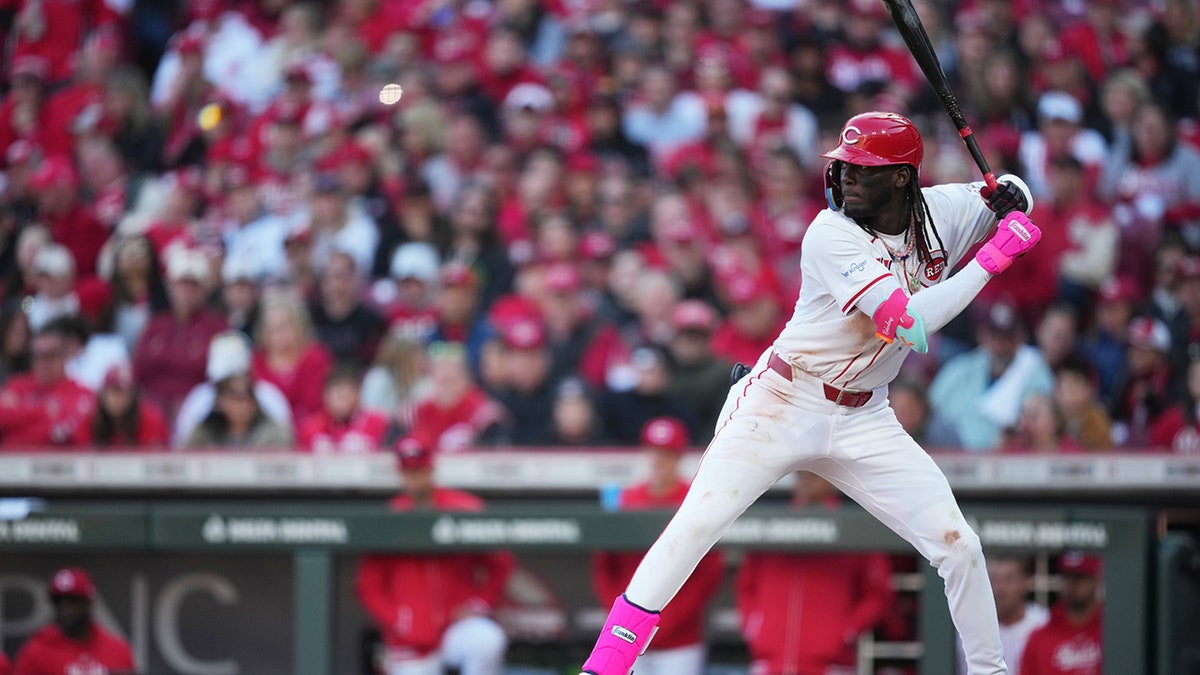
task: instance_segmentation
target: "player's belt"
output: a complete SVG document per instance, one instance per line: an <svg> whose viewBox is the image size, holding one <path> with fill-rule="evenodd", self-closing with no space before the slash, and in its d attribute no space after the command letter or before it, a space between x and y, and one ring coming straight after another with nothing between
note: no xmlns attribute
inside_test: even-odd
<svg viewBox="0 0 1200 675"><path fill-rule="evenodd" d="M839 389L826 383L822 383L825 396L828 400L845 407L856 408L864 406L873 397L873 391L852 391ZM789 363L773 351L768 358L768 367L789 381L793 379L792 367Z"/></svg>

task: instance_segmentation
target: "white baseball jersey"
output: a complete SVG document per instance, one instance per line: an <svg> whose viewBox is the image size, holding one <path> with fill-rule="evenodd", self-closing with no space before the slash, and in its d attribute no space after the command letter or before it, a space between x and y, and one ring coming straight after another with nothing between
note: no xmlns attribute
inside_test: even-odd
<svg viewBox="0 0 1200 675"><path fill-rule="evenodd" d="M991 234L997 219L979 193L980 184L951 184L922 189L944 250L929 230L927 238L933 253L931 262L918 263L915 247L906 261L894 260L887 247L900 251L905 245L903 236L872 236L841 212L827 209L817 215L804 237L801 256L802 284L792 317L774 343L776 352L804 371L840 389L868 391L886 384L896 377L909 350L899 339L889 344L876 336L876 326L868 311L855 306L866 292L882 284L903 289L909 295L947 279L972 246Z"/></svg>

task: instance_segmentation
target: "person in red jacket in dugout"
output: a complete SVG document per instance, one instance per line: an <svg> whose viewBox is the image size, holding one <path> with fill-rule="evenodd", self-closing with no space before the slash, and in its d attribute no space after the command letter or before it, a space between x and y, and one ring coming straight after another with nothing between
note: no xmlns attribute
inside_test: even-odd
<svg viewBox="0 0 1200 675"><path fill-rule="evenodd" d="M54 622L36 631L22 646L16 656L12 671L13 675L106 675L129 674L138 671L128 642L100 626L92 617L92 606L95 596L95 587L87 572L78 568L63 568L54 573L49 586L49 593L54 609Z"/></svg>
<svg viewBox="0 0 1200 675"><path fill-rule="evenodd" d="M490 617L491 610L501 598L516 561L511 553L502 551L458 553L368 554L361 559L356 579L357 596L382 633L385 649L379 672L383 675L442 675L444 668L456 668L461 675L502 675L507 638L502 628ZM479 512L485 508L482 499L468 493L438 486L434 479L433 453L429 447L410 435L397 442L396 452L403 482L403 492L391 500L388 507L397 512L426 510Z"/></svg>
<svg viewBox="0 0 1200 675"><path fill-rule="evenodd" d="M724 574L724 557L720 551L714 550L707 554L661 616L652 646L637 659L637 675L700 675L704 669L706 653L703 638L706 609L719 588ZM676 509L683 501L690 484L678 474L681 456L690 443L687 427L679 420L668 416L650 419L643 427L640 443L650 457L650 474L647 480L621 490L617 507L622 510ZM622 594L645 551L612 551L594 554L592 565L593 588L597 598L604 600Z"/></svg>
<svg viewBox="0 0 1200 675"><path fill-rule="evenodd" d="M751 657L750 675L853 675L856 671L856 643L860 635L872 630L892 603L889 559L882 553L809 553L750 551L740 564L735 581L735 593L742 629ZM835 507L838 502L838 493L830 483L810 472L797 472L795 480L793 507L814 506Z"/></svg>
<svg viewBox="0 0 1200 675"><path fill-rule="evenodd" d="M1103 671L1102 604L1100 598L1102 563L1099 557L1075 551L1064 553L1058 560L1058 569L1062 576L1062 592L1058 602L1052 607L1049 621L1030 635L1021 662L1021 675L1100 675Z"/></svg>

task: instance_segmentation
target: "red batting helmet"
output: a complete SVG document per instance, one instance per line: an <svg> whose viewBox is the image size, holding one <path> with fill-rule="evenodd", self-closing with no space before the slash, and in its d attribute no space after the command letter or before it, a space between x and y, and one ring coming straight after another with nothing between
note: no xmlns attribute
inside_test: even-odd
<svg viewBox="0 0 1200 675"><path fill-rule="evenodd" d="M908 119L901 115L889 112L866 112L850 118L842 128L839 146L821 156L831 159L862 166L881 166L897 164L909 164L919 171L923 155L923 145L921 136L915 125Z"/></svg>

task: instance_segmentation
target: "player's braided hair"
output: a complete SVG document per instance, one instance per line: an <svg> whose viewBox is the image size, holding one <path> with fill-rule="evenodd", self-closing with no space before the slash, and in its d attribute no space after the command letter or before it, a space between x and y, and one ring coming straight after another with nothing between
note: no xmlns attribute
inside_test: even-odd
<svg viewBox="0 0 1200 675"><path fill-rule="evenodd" d="M941 239L918 181L915 170L913 169L911 179L907 184L906 209L909 213L909 219L914 227L915 246L919 262L926 263L932 261L932 250L927 232L931 231L940 249L945 250L945 246Z"/></svg>
<svg viewBox="0 0 1200 675"><path fill-rule="evenodd" d="M932 260L932 250L928 237L928 231L932 231L933 235L940 249L946 250L933 221L926 201L922 192L914 169L906 190L906 215L908 220L914 228L915 245L918 262L926 263ZM873 237L877 234L871 227L860 222L856 221L860 228ZM838 182L841 166L834 166L831 180ZM841 164L835 160L834 164ZM911 165L905 165L912 169Z"/></svg>

